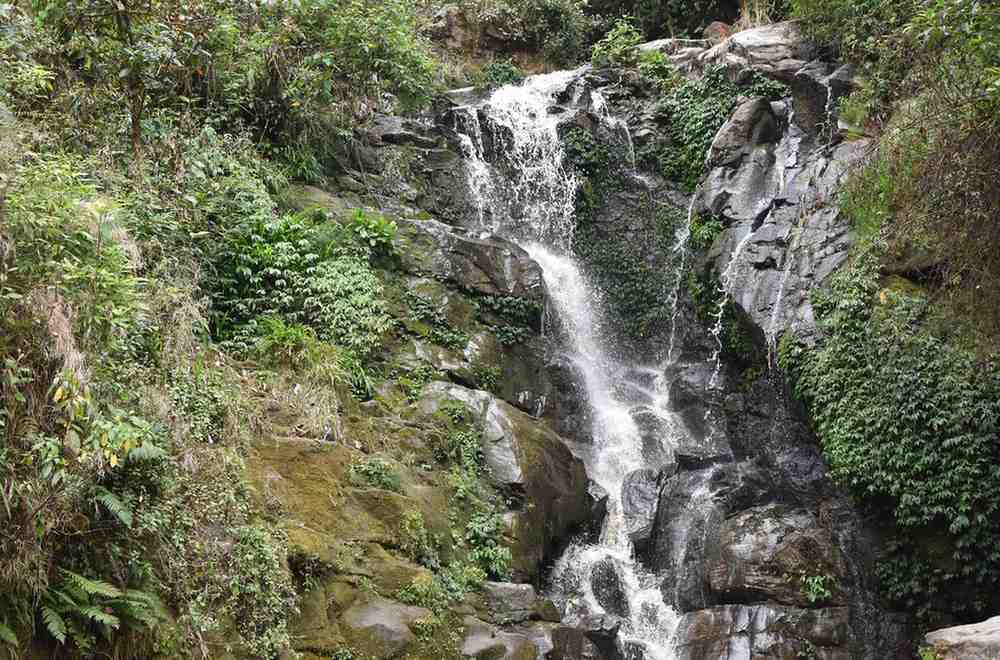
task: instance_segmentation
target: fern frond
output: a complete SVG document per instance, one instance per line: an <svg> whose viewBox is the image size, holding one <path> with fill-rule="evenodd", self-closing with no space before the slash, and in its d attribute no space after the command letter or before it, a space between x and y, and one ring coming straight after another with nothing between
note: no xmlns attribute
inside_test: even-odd
<svg viewBox="0 0 1000 660"><path fill-rule="evenodd" d="M52 608L47 606L42 606L42 618L49 633L61 644L65 643L67 630L65 621L61 615Z"/></svg>
<svg viewBox="0 0 1000 660"><path fill-rule="evenodd" d="M166 606L156 593L135 589L125 589L124 598L136 604L141 604L149 612L159 619L162 620L169 618L169 613Z"/></svg>
<svg viewBox="0 0 1000 660"><path fill-rule="evenodd" d="M132 526L133 518L131 507L117 496L103 487L100 487L96 489L95 498L99 502L124 525L129 528Z"/></svg>
<svg viewBox="0 0 1000 660"><path fill-rule="evenodd" d="M3 623L0 623L0 642L16 647L19 645L18 639L15 632L10 627Z"/></svg>
<svg viewBox="0 0 1000 660"><path fill-rule="evenodd" d="M79 610L81 616L91 619L110 628L118 628L120 624L120 618L106 612L98 606L87 606Z"/></svg>
<svg viewBox="0 0 1000 660"><path fill-rule="evenodd" d="M126 461L148 461L162 458L166 456L167 452L147 439L143 444L132 449L127 455Z"/></svg>
<svg viewBox="0 0 1000 660"><path fill-rule="evenodd" d="M122 592L111 584L106 582L87 578L66 569L62 569L63 574L67 577L70 583L81 591L88 595L99 595L111 598L118 598L122 596Z"/></svg>

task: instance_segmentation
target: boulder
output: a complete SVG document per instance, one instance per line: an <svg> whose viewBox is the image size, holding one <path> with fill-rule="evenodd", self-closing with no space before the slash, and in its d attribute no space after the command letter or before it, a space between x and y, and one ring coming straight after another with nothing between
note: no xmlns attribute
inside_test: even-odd
<svg viewBox="0 0 1000 660"><path fill-rule="evenodd" d="M428 219L424 220L400 220L395 245L403 270L410 274L435 277L482 295L519 297L541 302L543 294L541 269L521 248L501 238L480 239L464 236L455 228L440 222Z"/></svg>
<svg viewBox="0 0 1000 660"><path fill-rule="evenodd" d="M362 602L354 604L343 613L339 620L343 632L353 645L381 658L387 658L401 655L416 638L409 627L416 621L429 618L433 615L430 610L424 608L404 605L378 597L373 597Z"/></svg>
<svg viewBox="0 0 1000 660"><path fill-rule="evenodd" d="M627 530L632 543L638 550L644 547L651 537L659 493L659 475L655 470L643 469L630 473L624 480L622 490L622 506Z"/></svg>
<svg viewBox="0 0 1000 660"><path fill-rule="evenodd" d="M396 116L377 114L364 129L367 140L373 145L385 145L412 146L427 149L436 147L440 139L440 134L435 127L412 120Z"/></svg>
<svg viewBox="0 0 1000 660"><path fill-rule="evenodd" d="M751 602L763 600L804 607L845 604L843 591L837 586L843 583L846 568L841 552L827 531L821 528L811 513L781 505L771 504L742 511L722 522L718 544L707 549L709 582L718 602ZM829 597L811 600L802 580L808 576L819 576L826 580L824 587L832 593Z"/></svg>
<svg viewBox="0 0 1000 660"><path fill-rule="evenodd" d="M854 657L848 646L848 632L849 618L848 608L832 608L816 610L807 610L767 604L754 605L729 605L687 613L680 620L677 631L678 642L677 660L716 660L723 657L732 660L782 660L794 658L814 658L818 660L849 660Z"/></svg>
<svg viewBox="0 0 1000 660"><path fill-rule="evenodd" d="M702 35L705 39L713 45L717 45L731 36L733 28L732 26L721 21L714 21L704 28Z"/></svg>
<svg viewBox="0 0 1000 660"><path fill-rule="evenodd" d="M929 632L924 638L926 645L934 649L937 660L1000 660L1000 615L978 623L951 627Z"/></svg>
<svg viewBox="0 0 1000 660"><path fill-rule="evenodd" d="M523 622L535 617L539 600L533 585L501 582L485 582L482 589L482 597L490 619L494 623L503 625Z"/></svg>
<svg viewBox="0 0 1000 660"><path fill-rule="evenodd" d="M780 22L738 32L698 56L697 65L701 70L713 65L722 66L735 78L747 69L752 69L770 77L789 82L797 71L811 58L813 49L794 22Z"/></svg>
<svg viewBox="0 0 1000 660"><path fill-rule="evenodd" d="M549 646L546 639L537 640L537 635L527 634L527 631L499 629L487 623L471 617L466 617L463 621L465 633L461 649L462 656L479 660L536 660L540 655L540 651Z"/></svg>
<svg viewBox="0 0 1000 660"><path fill-rule="evenodd" d="M538 578L541 567L552 555L561 542L589 519L592 502L587 493L588 482L583 463L570 452L564 440L545 425L489 393L441 382L426 385L418 405L423 414L433 414L445 400L454 399L464 402L483 429L482 444L484 460L492 480L521 506L511 512L512 529L513 577L520 582L531 582Z"/></svg>
<svg viewBox="0 0 1000 660"><path fill-rule="evenodd" d="M611 557L606 557L593 565L591 569L590 581L595 598L602 609L607 613L624 619L629 617L629 603L619 568Z"/></svg>

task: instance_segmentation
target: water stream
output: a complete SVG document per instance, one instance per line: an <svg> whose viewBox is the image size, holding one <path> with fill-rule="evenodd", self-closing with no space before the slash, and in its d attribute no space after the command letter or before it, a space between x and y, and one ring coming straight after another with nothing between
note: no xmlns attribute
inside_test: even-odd
<svg viewBox="0 0 1000 660"><path fill-rule="evenodd" d="M665 431L659 441L667 448L679 426L666 408L667 398L660 392L641 398L642 384L634 381L642 366L625 364L616 359L603 328L602 300L571 250L577 180L567 165L557 131L559 113L550 111L557 96L574 86L580 70L531 77L521 85L504 87L494 92L480 109L462 108L455 111L464 118L455 122L466 158L467 183L484 233L496 233L518 243L541 267L548 293L549 313L556 315L557 343L564 359L575 368L589 408L589 438L578 438L571 448L585 464L589 478L606 497L606 513L597 539L574 541L552 568L550 595L563 612L566 624L584 626L595 617L611 616L621 623L617 641L624 657L648 660L671 660L674 656L672 638L679 616L662 596L661 578L645 570L635 557L622 499L623 483L632 472L651 467L644 458L644 441L634 416L639 409L657 417ZM591 99L593 113L625 141L625 148L632 155L631 139L621 122L611 117L600 94ZM487 133L501 145L488 155L483 134ZM614 598L609 598L608 580L613 582Z"/></svg>

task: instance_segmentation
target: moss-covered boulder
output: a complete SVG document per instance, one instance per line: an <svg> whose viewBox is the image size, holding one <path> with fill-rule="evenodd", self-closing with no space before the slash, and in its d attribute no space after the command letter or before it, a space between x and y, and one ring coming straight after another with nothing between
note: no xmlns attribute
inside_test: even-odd
<svg viewBox="0 0 1000 660"><path fill-rule="evenodd" d="M588 520L592 502L587 492L587 479L583 463L571 453L565 441L546 425L487 392L473 390L449 383L435 382L427 386L418 405L424 414L433 415L447 400L458 400L465 404L483 429L482 448L486 466L494 483L516 503L509 516L514 578L522 583L538 580L542 566L570 536L573 531Z"/></svg>

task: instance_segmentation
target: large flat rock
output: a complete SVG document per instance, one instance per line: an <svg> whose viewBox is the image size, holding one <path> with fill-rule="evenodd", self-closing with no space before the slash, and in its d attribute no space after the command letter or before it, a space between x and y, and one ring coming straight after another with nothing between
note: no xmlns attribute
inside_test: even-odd
<svg viewBox="0 0 1000 660"><path fill-rule="evenodd" d="M925 643L936 651L938 660L1000 660L1000 615L978 623L952 627L930 632L925 637Z"/></svg>

